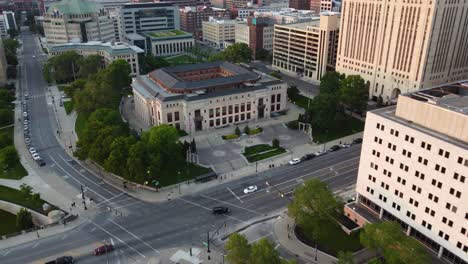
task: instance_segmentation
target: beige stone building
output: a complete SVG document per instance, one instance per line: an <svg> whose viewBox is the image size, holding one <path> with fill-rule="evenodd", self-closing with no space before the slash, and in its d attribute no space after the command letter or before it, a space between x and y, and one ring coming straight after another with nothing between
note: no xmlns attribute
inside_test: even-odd
<svg viewBox="0 0 468 264"><path fill-rule="evenodd" d="M359 74L369 83L369 96L375 100L381 95L385 101L394 99L401 93L405 93L431 87L445 83L468 79L468 39L467 34L468 28L467 1L427 1L383 0L379 1L371 0L343 0L342 7L340 41L337 64L337 71L347 74Z"/></svg>
<svg viewBox="0 0 468 264"><path fill-rule="evenodd" d="M258 72L249 71L239 66L226 62L212 62L208 63L182 65L158 69L148 74L134 79L132 85L134 97L135 113L138 119L148 127L164 124L169 124L188 132L206 130L268 118L274 113L285 111L287 104L286 83L271 76Z"/></svg>
<svg viewBox="0 0 468 264"><path fill-rule="evenodd" d="M399 222L408 234L415 237L441 257L455 263L467 263L468 257L468 82L441 86L399 96L397 105L372 111L367 114L356 189L358 201L345 206L345 212L351 219L361 225L371 222L371 218L381 218Z"/></svg>
<svg viewBox="0 0 468 264"><path fill-rule="evenodd" d="M275 25L274 32L273 55L273 68L302 76L313 81L319 81L323 75L328 70L332 70L335 68L336 56L338 44L339 26L340 19L338 14L332 13L324 14L310 22L282 25Z"/></svg>
<svg viewBox="0 0 468 264"><path fill-rule="evenodd" d="M96 41L115 41L115 34L113 22L109 16L108 11L95 3L84 0L63 0L52 5L44 15L43 26L48 46L73 42L77 43L81 42Z"/></svg>
<svg viewBox="0 0 468 264"><path fill-rule="evenodd" d="M210 17L209 21L203 21L202 24L203 40L209 43L213 46L217 48L226 48L226 42L233 42L235 39L235 25L240 22L236 20L230 20L216 19Z"/></svg>
<svg viewBox="0 0 468 264"><path fill-rule="evenodd" d="M79 43L72 43L62 44L56 45L49 47L49 52L50 56L55 56L67 51L75 51L79 54L85 57L91 55L98 55L102 56L104 65L106 66L114 61L119 59L123 59L127 61L131 68L131 76L139 76L139 71L138 54L145 52L143 50L135 46L130 45L126 43L118 42L106 42L108 43L93 41L95 42Z"/></svg>

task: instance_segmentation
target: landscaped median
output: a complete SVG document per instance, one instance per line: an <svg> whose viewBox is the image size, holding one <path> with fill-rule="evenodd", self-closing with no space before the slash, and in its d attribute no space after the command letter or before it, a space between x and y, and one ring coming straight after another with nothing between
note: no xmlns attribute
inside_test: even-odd
<svg viewBox="0 0 468 264"><path fill-rule="evenodd" d="M246 147L243 154L250 163L256 162L265 159L273 157L287 152L284 148L278 146L278 147L271 146L267 144L258 144L260 145L249 146L251 147Z"/></svg>
<svg viewBox="0 0 468 264"><path fill-rule="evenodd" d="M257 127L253 129L250 129L249 126L245 126L243 130L243 133L246 135L254 135L263 132L263 128L261 127ZM238 128L240 127L236 127L234 133L232 134L223 135L222 138L224 140L230 140L239 138L242 134L240 129Z"/></svg>

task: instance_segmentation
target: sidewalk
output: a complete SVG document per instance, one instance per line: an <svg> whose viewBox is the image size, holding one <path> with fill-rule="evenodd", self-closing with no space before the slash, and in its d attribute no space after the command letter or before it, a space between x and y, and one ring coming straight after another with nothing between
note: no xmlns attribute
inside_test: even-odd
<svg viewBox="0 0 468 264"><path fill-rule="evenodd" d="M315 251L315 249L304 244L298 240L293 231L294 227L294 219L290 218L285 211L278 219L274 226L274 235L277 239L281 246L294 255L304 260L308 263L335 264L337 260L336 258L320 251Z"/></svg>

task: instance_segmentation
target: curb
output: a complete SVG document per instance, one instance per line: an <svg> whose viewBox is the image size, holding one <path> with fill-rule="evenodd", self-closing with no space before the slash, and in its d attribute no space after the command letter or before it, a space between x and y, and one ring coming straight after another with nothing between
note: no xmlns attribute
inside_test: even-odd
<svg viewBox="0 0 468 264"><path fill-rule="evenodd" d="M272 219L277 218L281 215L279 214L272 216L266 218L260 219L244 226L224 236L220 238L221 241L225 241L228 237L234 233L237 233L245 230L250 227L259 223L261 223Z"/></svg>

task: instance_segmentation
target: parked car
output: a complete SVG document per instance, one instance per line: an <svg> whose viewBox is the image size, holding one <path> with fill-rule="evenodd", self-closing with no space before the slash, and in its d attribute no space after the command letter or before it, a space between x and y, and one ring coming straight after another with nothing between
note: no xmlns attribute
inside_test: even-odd
<svg viewBox="0 0 468 264"><path fill-rule="evenodd" d="M25 137L25 144L28 145L32 142L31 141L29 137Z"/></svg>
<svg viewBox="0 0 468 264"><path fill-rule="evenodd" d="M354 144L358 144L362 143L362 138L357 138L355 139L354 139L352 143Z"/></svg>
<svg viewBox="0 0 468 264"><path fill-rule="evenodd" d="M24 120L23 123L24 125L28 125L29 123L29 121L28 120Z"/></svg>
<svg viewBox="0 0 468 264"><path fill-rule="evenodd" d="M247 194L252 193L258 190L258 187L254 185L252 186L248 186L250 187L245 188L243 192L245 193L243 194Z"/></svg>
<svg viewBox="0 0 468 264"><path fill-rule="evenodd" d="M33 153L35 154L32 154L33 159L37 161L37 160L41 159L41 158L38 153Z"/></svg>
<svg viewBox="0 0 468 264"><path fill-rule="evenodd" d="M213 214L217 215L221 215L226 214L230 212L230 209L227 207L221 206L217 206L219 207L213 207L212 210Z"/></svg>
<svg viewBox="0 0 468 264"><path fill-rule="evenodd" d="M33 147L31 147L28 149L31 154L32 154L36 153L36 149Z"/></svg>
<svg viewBox="0 0 468 264"><path fill-rule="evenodd" d="M340 146L339 144L340 148L348 148L352 145L348 144L340 144Z"/></svg>
<svg viewBox="0 0 468 264"><path fill-rule="evenodd" d="M27 117L28 115L28 113L27 112L23 112L23 117Z"/></svg>
<svg viewBox="0 0 468 264"><path fill-rule="evenodd" d="M315 153L314 153L316 157L321 156L327 154L327 151L325 150L321 150L323 151L319 151Z"/></svg>
<svg viewBox="0 0 468 264"><path fill-rule="evenodd" d="M61 256L63 257L55 258L57 259L44 263L47 264L73 264L75 262L73 257L71 256Z"/></svg>
<svg viewBox="0 0 468 264"><path fill-rule="evenodd" d="M310 160L316 157L316 155L314 154L307 154L305 155L301 158L301 162L302 161Z"/></svg>
<svg viewBox="0 0 468 264"><path fill-rule="evenodd" d="M29 126L28 125L24 125L24 131L28 131L29 130Z"/></svg>
<svg viewBox="0 0 468 264"><path fill-rule="evenodd" d="M290 166L291 165L295 165L300 163L301 161L301 159L297 158L293 158L293 159L289 161Z"/></svg>
<svg viewBox="0 0 468 264"><path fill-rule="evenodd" d="M340 149L340 146L338 145L332 145L334 146L330 147L329 151L332 152L336 151Z"/></svg>
<svg viewBox="0 0 468 264"><path fill-rule="evenodd" d="M36 161L40 167L42 167L46 165L45 161L41 158L40 158L37 160Z"/></svg>
<svg viewBox="0 0 468 264"><path fill-rule="evenodd" d="M99 255L106 254L106 252L110 252L114 250L114 246L111 244L107 244L102 246L101 246L95 249L94 251L94 255L98 256Z"/></svg>

